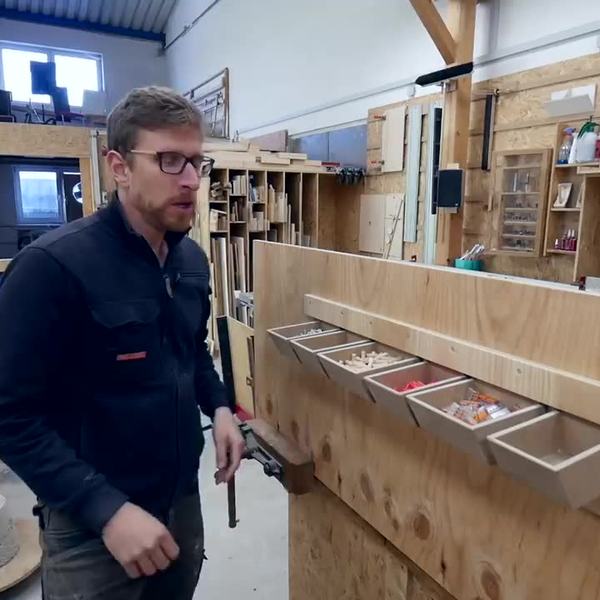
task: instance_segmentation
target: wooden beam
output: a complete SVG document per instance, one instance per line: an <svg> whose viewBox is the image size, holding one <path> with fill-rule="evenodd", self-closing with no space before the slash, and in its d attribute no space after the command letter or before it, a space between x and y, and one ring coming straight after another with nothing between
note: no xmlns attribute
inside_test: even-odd
<svg viewBox="0 0 600 600"><path fill-rule="evenodd" d="M438 50L448 65L456 61L457 43L434 4L432 0L410 0L414 9Z"/></svg>
<svg viewBox="0 0 600 600"><path fill-rule="evenodd" d="M443 168L447 168L449 164L457 164L463 169L467 168L471 99L472 77L468 76L454 81L455 88L447 93L444 109L444 125L441 163ZM476 0L449 0L448 13L448 25L450 32L457 41L456 48L456 63L462 64L473 60L476 8ZM463 211L454 214L444 211L439 211L436 252L436 263L442 265L450 265L453 259L461 256L462 240Z"/></svg>

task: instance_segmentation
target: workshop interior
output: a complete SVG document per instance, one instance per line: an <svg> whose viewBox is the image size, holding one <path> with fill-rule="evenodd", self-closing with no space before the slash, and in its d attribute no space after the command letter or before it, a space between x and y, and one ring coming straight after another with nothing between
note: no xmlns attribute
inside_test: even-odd
<svg viewBox="0 0 600 600"><path fill-rule="evenodd" d="M221 377L245 444L240 470L226 486L214 486L215 456L208 443L199 474L208 557L194 598L247 596L261 600L600 600L600 348L594 323L600 325L600 5L598 0L342 0L254 0L0 0L0 280L20 251L63 226L104 210L117 186L107 163L106 117L132 88L156 85L174 89L198 107L204 122L203 153L214 162L209 174L201 178L190 237L205 251L210 269L211 309L206 343ZM0 600L41 599L39 527L32 512L36 495L0 461ZM211 420L201 417L206 439L211 439Z"/></svg>

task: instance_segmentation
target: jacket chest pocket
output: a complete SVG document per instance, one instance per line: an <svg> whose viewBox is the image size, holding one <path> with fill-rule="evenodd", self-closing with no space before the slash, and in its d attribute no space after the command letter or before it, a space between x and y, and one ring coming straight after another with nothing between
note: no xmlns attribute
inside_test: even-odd
<svg viewBox="0 0 600 600"><path fill-rule="evenodd" d="M207 273L201 272L183 272L179 274L175 291L175 303L177 316L180 321L178 328L180 337L184 338L189 337L194 338L199 331L205 325L210 313L209 297L210 293L209 278Z"/></svg>
<svg viewBox="0 0 600 600"><path fill-rule="evenodd" d="M94 306L91 311L93 323L93 329L91 340L96 361L105 377L105 383L109 385L116 380L121 383L149 381L158 377L160 364L161 346L160 308L156 300L141 300L132 302L111 302Z"/></svg>

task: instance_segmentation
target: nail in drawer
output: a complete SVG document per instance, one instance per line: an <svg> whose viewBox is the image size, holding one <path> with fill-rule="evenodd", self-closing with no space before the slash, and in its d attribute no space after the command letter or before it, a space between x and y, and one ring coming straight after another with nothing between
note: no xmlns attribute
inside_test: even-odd
<svg viewBox="0 0 600 600"><path fill-rule="evenodd" d="M416 390L408 395L408 402L420 426L465 452L473 455L490 464L495 462L487 441L488 436L544 414L545 407L528 399L473 379L467 379L454 382L428 390ZM470 390L490 396L512 411L510 414L473 425L447 413L443 409L453 403L458 403L467 399Z"/></svg>
<svg viewBox="0 0 600 600"><path fill-rule="evenodd" d="M504 470L542 493L550 496L560 503L577 509L588 504L600 495L600 427L567 414L553 411L542 416L489 437L490 446L499 466Z"/></svg>
<svg viewBox="0 0 600 600"><path fill-rule="evenodd" d="M296 338L303 338L314 335L319 335L319 333L308 333L314 330L322 330L320 333L339 331L339 329L331 325L318 321L312 321L303 323L275 328L268 330L269 335L279 351L284 355L297 362L298 358L291 346L290 340Z"/></svg>
<svg viewBox="0 0 600 600"><path fill-rule="evenodd" d="M304 366L315 372L323 374L324 372L318 357L319 353L329 350L337 349L339 347L358 344L369 341L355 334L342 330L339 331L331 332L303 338L298 338L290 340L291 345L297 357Z"/></svg>
<svg viewBox="0 0 600 600"><path fill-rule="evenodd" d="M418 425L407 402L407 395L415 392L415 390L400 391L412 382L417 381L424 383L425 387L418 388L420 391L464 378L460 374L432 363L422 361L406 366L401 366L376 375L368 376L363 381L376 403L413 425Z"/></svg>
<svg viewBox="0 0 600 600"><path fill-rule="evenodd" d="M360 345L355 345L351 347L324 352L319 354L319 359L324 370L331 379L352 392L370 401L372 399L364 384L365 377L386 371L393 367L415 363L417 359L412 356L393 348L374 342L368 342ZM340 361L351 360L353 355L361 356L363 352L367 354L373 352L390 354L391 362L383 366L367 368L361 371L357 371L352 368L341 363Z"/></svg>

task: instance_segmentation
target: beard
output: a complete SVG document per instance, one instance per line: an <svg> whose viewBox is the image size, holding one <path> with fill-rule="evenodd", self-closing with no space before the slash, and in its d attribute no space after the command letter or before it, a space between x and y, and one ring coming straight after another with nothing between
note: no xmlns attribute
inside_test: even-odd
<svg viewBox="0 0 600 600"><path fill-rule="evenodd" d="M196 211L195 199L188 195L168 199L168 201L159 206L155 206L148 205L144 206L143 211L149 222L158 229L166 232L181 233L187 232L194 223Z"/></svg>

